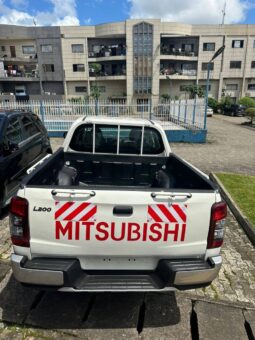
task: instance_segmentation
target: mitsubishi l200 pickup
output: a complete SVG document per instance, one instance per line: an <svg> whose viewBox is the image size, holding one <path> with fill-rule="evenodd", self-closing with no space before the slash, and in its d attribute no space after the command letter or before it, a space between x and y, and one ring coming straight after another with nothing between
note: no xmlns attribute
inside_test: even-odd
<svg viewBox="0 0 255 340"><path fill-rule="evenodd" d="M187 162L172 153L165 133L160 124L154 121L131 118L118 118L86 117L76 120L68 132L63 145L58 151L30 169L16 196L12 198L10 209L10 227L13 250L11 258L12 267L15 278L22 283L45 288L50 287L60 291L154 291L195 288L208 285L217 275L223 262L220 253L224 235L224 225L228 207L222 200L217 189L207 176Z"/></svg>

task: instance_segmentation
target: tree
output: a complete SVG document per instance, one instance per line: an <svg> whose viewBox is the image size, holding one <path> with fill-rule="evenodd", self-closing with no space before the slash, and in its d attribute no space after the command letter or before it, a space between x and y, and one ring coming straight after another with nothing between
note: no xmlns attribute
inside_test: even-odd
<svg viewBox="0 0 255 340"><path fill-rule="evenodd" d="M225 96L227 97L223 97L220 102L219 105L219 107L223 112L228 111L233 103L233 102L229 96Z"/></svg>
<svg viewBox="0 0 255 340"><path fill-rule="evenodd" d="M255 107L249 107L251 108L247 108L245 111L247 116L250 120L249 124L253 125L253 123L255 119Z"/></svg>
<svg viewBox="0 0 255 340"><path fill-rule="evenodd" d="M93 99L98 100L101 94L100 88L97 84L97 78L100 74L102 68L101 64L97 63L94 63L90 64L90 71L94 76L95 74L96 81L95 79L95 84L91 86L91 95Z"/></svg>
<svg viewBox="0 0 255 340"><path fill-rule="evenodd" d="M255 107L255 100L249 97L244 97L239 100L239 104L240 104L248 108L253 107Z"/></svg>
<svg viewBox="0 0 255 340"><path fill-rule="evenodd" d="M102 68L101 64L97 63L93 63L91 64L90 65L90 72L94 74L96 79L95 82L95 84L91 86L90 94L93 99L94 99L95 103L95 112L97 116L98 114L99 109L98 106L98 100L101 94L101 92L100 88L97 83L97 78L100 74Z"/></svg>
<svg viewBox="0 0 255 340"><path fill-rule="evenodd" d="M196 94L199 98L204 97L204 92L202 87L198 85L189 85L185 87L185 91L189 93L189 95L190 99L194 99L196 96Z"/></svg>
<svg viewBox="0 0 255 340"><path fill-rule="evenodd" d="M214 112L218 112L217 111L219 107L219 102L214 98L209 97L208 100L208 106L213 109Z"/></svg>

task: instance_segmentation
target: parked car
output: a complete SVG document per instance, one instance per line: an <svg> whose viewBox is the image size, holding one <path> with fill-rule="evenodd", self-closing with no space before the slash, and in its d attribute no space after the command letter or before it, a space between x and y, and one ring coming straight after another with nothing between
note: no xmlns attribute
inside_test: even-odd
<svg viewBox="0 0 255 340"><path fill-rule="evenodd" d="M245 111L246 107L241 105L236 104L232 104L230 107L226 107L224 110L224 114L226 115L235 116L245 116Z"/></svg>
<svg viewBox="0 0 255 340"><path fill-rule="evenodd" d="M52 153L52 151L46 129L43 125L38 116L30 112L10 110L8 111L0 111L0 210L7 204L11 197L16 192L21 181L25 174L27 169L37 162L48 153Z"/></svg>
<svg viewBox="0 0 255 340"><path fill-rule="evenodd" d="M165 132L160 124L152 120L124 118L82 117L71 126L61 149L32 168L10 205L10 228L14 251L11 258L12 267L15 278L22 283L53 288L60 291L133 291L186 289L208 285L217 275L223 262L220 253L224 235L224 227L227 210L226 203L222 202L218 189L205 174L171 152Z"/></svg>
<svg viewBox="0 0 255 340"><path fill-rule="evenodd" d="M207 117L212 117L213 115L213 109L209 107L207 107Z"/></svg>

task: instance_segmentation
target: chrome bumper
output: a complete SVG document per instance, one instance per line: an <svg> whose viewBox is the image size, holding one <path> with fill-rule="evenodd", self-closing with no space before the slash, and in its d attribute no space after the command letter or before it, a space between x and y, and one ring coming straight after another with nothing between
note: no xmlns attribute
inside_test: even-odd
<svg viewBox="0 0 255 340"><path fill-rule="evenodd" d="M220 256L216 256L209 259L212 265L211 269L192 271L182 271L176 272L175 278L174 285L178 286L193 285L200 284L213 281L217 276L221 267L222 263L222 257Z"/></svg>
<svg viewBox="0 0 255 340"><path fill-rule="evenodd" d="M85 291L91 290L98 291L115 291L120 290L124 291L135 290L139 291L144 290L170 290L175 288L184 289L188 289L192 286L208 284L216 278L222 265L222 257L218 256L212 257L197 267L187 261L183 261L173 260L162 260L162 264L158 265L155 271L147 274L140 274L132 275L128 273L115 275L103 275L99 273L98 275L92 275L88 272L82 270L78 260L74 259L61 260L53 259L45 259L45 262L41 261L39 267L37 267L38 263L33 263L32 267L26 267L27 257L13 254L11 256L11 263L14 276L17 281L28 284L33 285L54 286L60 290ZM77 286L77 281L83 282L81 286ZM154 279L157 275L157 280Z"/></svg>
<svg viewBox="0 0 255 340"><path fill-rule="evenodd" d="M62 286L64 283L64 276L62 271L45 270L24 268L23 266L27 257L13 254L11 256L11 263L14 276L16 280L23 283L39 285Z"/></svg>

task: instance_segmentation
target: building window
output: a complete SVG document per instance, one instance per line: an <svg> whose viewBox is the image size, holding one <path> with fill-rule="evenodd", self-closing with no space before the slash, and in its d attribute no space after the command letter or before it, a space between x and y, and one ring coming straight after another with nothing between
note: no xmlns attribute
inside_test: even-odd
<svg viewBox="0 0 255 340"><path fill-rule="evenodd" d="M84 64L73 64L73 72L84 72L85 71L85 67Z"/></svg>
<svg viewBox="0 0 255 340"><path fill-rule="evenodd" d="M199 85L203 90L205 94L206 91L206 85ZM211 84L209 84L208 91L211 91Z"/></svg>
<svg viewBox="0 0 255 340"><path fill-rule="evenodd" d="M43 64L42 67L43 67L43 71L46 72L54 72L54 64Z"/></svg>
<svg viewBox="0 0 255 340"><path fill-rule="evenodd" d="M72 44L72 53L84 53L84 48L83 44Z"/></svg>
<svg viewBox="0 0 255 340"><path fill-rule="evenodd" d="M75 92L78 93L86 93L87 91L87 87L85 86L76 86L75 88Z"/></svg>
<svg viewBox="0 0 255 340"><path fill-rule="evenodd" d="M202 71L206 71L208 66L208 63L202 63ZM209 63L211 64L210 69L211 70L215 69L214 68L214 63Z"/></svg>
<svg viewBox="0 0 255 340"><path fill-rule="evenodd" d="M133 26L133 56L134 76L133 81L134 93L147 94L151 93L152 85L152 68L153 46L153 25L143 22Z"/></svg>
<svg viewBox="0 0 255 340"><path fill-rule="evenodd" d="M1 50L2 52L6 51L6 50L5 46L1 46Z"/></svg>
<svg viewBox="0 0 255 340"><path fill-rule="evenodd" d="M234 91L238 90L238 84L226 84L225 87L226 85L226 90Z"/></svg>
<svg viewBox="0 0 255 340"><path fill-rule="evenodd" d="M34 54L35 52L35 47L33 46L22 46L23 55L24 54Z"/></svg>
<svg viewBox="0 0 255 340"><path fill-rule="evenodd" d="M248 90L250 90L255 91L255 83L253 84L248 84Z"/></svg>
<svg viewBox="0 0 255 340"><path fill-rule="evenodd" d="M230 69L241 69L241 66L242 62L240 61L230 61Z"/></svg>
<svg viewBox="0 0 255 340"><path fill-rule="evenodd" d="M255 68L255 61L252 61L251 64L251 68Z"/></svg>
<svg viewBox="0 0 255 340"><path fill-rule="evenodd" d="M253 48L255 48L255 39L253 42Z"/></svg>
<svg viewBox="0 0 255 340"><path fill-rule="evenodd" d="M232 48L243 48L244 44L244 40L232 40Z"/></svg>
<svg viewBox="0 0 255 340"><path fill-rule="evenodd" d="M44 53L52 53L53 52L53 48L52 45L48 44L47 45L45 44L46 45L41 45L41 52Z"/></svg>
<svg viewBox="0 0 255 340"><path fill-rule="evenodd" d="M203 43L203 51L215 51L215 43Z"/></svg>

